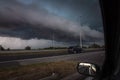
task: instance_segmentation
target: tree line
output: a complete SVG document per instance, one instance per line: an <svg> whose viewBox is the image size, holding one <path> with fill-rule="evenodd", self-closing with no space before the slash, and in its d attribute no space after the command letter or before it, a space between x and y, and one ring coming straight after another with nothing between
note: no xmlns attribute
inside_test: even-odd
<svg viewBox="0 0 120 80"><path fill-rule="evenodd" d="M82 47L85 48L104 48L105 46L104 45L102 46L99 45L94 43L94 44L89 45L88 47L84 46ZM67 47L49 47L47 48L43 48L46 49L67 49ZM5 49L1 44L0 47L0 51L10 51L12 49L9 48ZM31 50L31 47L29 46L27 46L23 49L26 50ZM39 49L40 51L40 48Z"/></svg>

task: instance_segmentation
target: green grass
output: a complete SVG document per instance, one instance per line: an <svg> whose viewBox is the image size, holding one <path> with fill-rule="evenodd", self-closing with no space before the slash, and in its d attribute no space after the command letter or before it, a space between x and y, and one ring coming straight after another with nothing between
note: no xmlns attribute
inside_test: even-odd
<svg viewBox="0 0 120 80"><path fill-rule="evenodd" d="M35 55L39 54L37 55L42 54L40 55L47 54L58 54L67 53L67 49L61 49L59 50L40 50L39 52L37 51L38 52L34 51L35 52L29 51L16 51L13 53L5 52L5 50L3 54L3 52L0 52L0 56L13 56L26 55Z"/></svg>
<svg viewBox="0 0 120 80"><path fill-rule="evenodd" d="M16 51L15 50L12 54L10 51L10 53L7 51L8 52L4 51L0 52L0 56L14 56L27 55L43 55L47 54L45 55L54 54L68 54L67 49L56 49L52 50L42 50L35 52L37 51L32 52L33 50L32 51L30 50ZM86 52L93 51L103 49L101 48L88 48L83 50Z"/></svg>
<svg viewBox="0 0 120 80"><path fill-rule="evenodd" d="M0 68L0 80L6 80L10 79L21 80L36 80L52 75L52 73L54 73L58 74L58 76L57 80L59 80L59 79L71 74L75 72L76 72L76 68L77 62L71 61L63 61L59 62L52 62L46 63L34 64L25 66L15 67Z"/></svg>

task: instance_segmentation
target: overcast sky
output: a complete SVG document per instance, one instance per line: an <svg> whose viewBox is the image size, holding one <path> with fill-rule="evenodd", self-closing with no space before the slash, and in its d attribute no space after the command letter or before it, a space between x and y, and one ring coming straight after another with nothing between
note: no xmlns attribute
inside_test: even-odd
<svg viewBox="0 0 120 80"><path fill-rule="evenodd" d="M7 48L10 47L10 48L19 49L23 48L28 45L32 47L33 48L39 48L50 47L52 42L53 36L54 38L55 46L67 46L80 43L79 42L79 39L80 33L85 44L87 44L91 43L95 41L95 42L100 44L104 44L103 37L103 30L102 19L100 10L99 1L97 0L0 0L0 44Z"/></svg>

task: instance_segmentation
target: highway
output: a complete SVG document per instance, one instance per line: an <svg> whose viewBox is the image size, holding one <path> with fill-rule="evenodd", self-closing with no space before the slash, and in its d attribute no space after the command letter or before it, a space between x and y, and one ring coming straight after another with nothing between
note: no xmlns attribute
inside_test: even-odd
<svg viewBox="0 0 120 80"><path fill-rule="evenodd" d="M105 57L104 54L106 52L102 51L98 51L96 52L89 52L77 54L73 54L63 55L55 56L43 57L37 58L25 59L17 60L3 61L0 62L0 67L9 66L16 66L25 65L39 63L46 62L50 62L65 61L74 61L85 62L89 62L97 64L101 66L103 64L104 58Z"/></svg>

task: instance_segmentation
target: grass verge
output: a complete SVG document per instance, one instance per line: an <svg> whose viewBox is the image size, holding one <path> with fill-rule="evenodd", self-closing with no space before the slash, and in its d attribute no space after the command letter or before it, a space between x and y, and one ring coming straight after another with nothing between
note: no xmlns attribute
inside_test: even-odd
<svg viewBox="0 0 120 80"><path fill-rule="evenodd" d="M0 52L0 56L14 56L27 55L41 55L54 54L59 54L66 53L67 55L67 52L68 54L67 49L61 49L59 50L46 50L34 51L28 50L30 51L26 50L28 51L11 51L13 52L9 51L4 51Z"/></svg>
<svg viewBox="0 0 120 80"><path fill-rule="evenodd" d="M56 80L58 80L62 78L75 72L76 72L76 68L77 62L71 61L63 61L59 62L54 62L44 63L29 65L25 66L13 67L4 68L0 68L0 80L36 80L52 75L52 73L55 73L59 75Z"/></svg>

